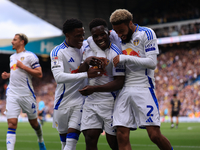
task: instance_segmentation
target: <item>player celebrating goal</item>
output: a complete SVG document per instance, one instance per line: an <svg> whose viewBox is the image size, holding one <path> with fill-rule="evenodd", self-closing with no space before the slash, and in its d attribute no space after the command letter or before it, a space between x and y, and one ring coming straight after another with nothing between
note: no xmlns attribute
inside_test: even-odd
<svg viewBox="0 0 200 150"><path fill-rule="evenodd" d="M17 127L18 117L22 109L23 112L27 114L30 123L32 127L35 131L38 137L38 139L40 150L46 150L46 148L44 144L41 125L38 123L37 118L37 109L36 98L33 89L31 78L33 77L42 78L42 70L37 56L31 52L25 50L25 46L28 42L28 40L27 35L19 33L21 34L16 34L12 41L13 48L17 52L10 56L10 69L11 69L10 73L4 72L2 74L2 79L5 79L10 78L9 80L9 84L7 89L6 110L6 115L8 124L7 139L7 150L14 150L14 146L16 141L16 131Z"/></svg>
<svg viewBox="0 0 200 150"><path fill-rule="evenodd" d="M146 129L151 140L153 142L162 150L171 150L173 149L170 143L166 137L161 134L160 129L160 119L158 103L154 91L155 87L154 76L154 69L156 68L157 60L158 48L156 35L152 29L145 27L141 27L137 24L132 23L133 17L131 13L127 10L123 9L118 9L112 13L110 17L110 21L114 29L122 41L122 48L124 55L120 55L116 56L113 60L114 65L116 65L120 62L124 62L126 67L126 73L125 84L122 90L119 94L116 100L114 109L113 120L113 125L117 127L117 137L119 146L119 150L131 150L131 145L129 139L130 130L138 127Z"/></svg>
<svg viewBox="0 0 200 150"><path fill-rule="evenodd" d="M122 88L124 83L124 65L121 64L115 67L113 65L112 61L114 57L122 53L120 49L114 44L110 43L110 39L109 37L110 33L107 27L106 21L100 18L96 18L90 22L89 27L92 35L93 41L90 45L85 48L83 59L84 61L79 70L83 69L83 71L89 67L87 63L91 56L98 57L103 61L102 64L105 71L104 75L100 77L92 78L94 79L89 79L89 85L80 90L79 89L80 93L86 96L85 102L83 106L83 113L81 123L81 130L85 136L86 146L86 150L97 150L97 143L100 135L103 129L105 130L106 134L106 138L111 149L114 150L118 150L118 148L115 130L112 125L113 120L112 117L113 115L114 101L116 97L116 91ZM95 47L91 47L94 42L97 46Z"/></svg>
<svg viewBox="0 0 200 150"><path fill-rule="evenodd" d="M84 36L84 30L83 25L81 21L77 19L72 18L65 21L63 25L63 32L65 36L64 42L57 46L52 50L50 55L51 57L51 69L55 80L57 84L55 95L54 107L53 118L53 127L57 129L59 133L62 146L62 150L75 150L77 142L79 137L80 131L80 127L82 112L82 105L85 98L77 91L85 86L85 79L94 77L101 76L102 69L90 69L86 72L79 73L78 70L82 60L82 50L81 48L83 44Z"/></svg>

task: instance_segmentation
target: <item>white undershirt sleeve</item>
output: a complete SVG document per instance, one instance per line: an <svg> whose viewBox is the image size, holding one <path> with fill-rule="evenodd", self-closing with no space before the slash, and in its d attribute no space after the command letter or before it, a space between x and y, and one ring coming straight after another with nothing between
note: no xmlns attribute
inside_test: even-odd
<svg viewBox="0 0 200 150"><path fill-rule="evenodd" d="M144 67L150 69L155 69L157 64L157 56L156 54L152 54L150 55L149 55L145 58L141 58L136 56L124 55L118 55L120 56L119 61L122 62L129 62L134 64L138 66Z"/></svg>

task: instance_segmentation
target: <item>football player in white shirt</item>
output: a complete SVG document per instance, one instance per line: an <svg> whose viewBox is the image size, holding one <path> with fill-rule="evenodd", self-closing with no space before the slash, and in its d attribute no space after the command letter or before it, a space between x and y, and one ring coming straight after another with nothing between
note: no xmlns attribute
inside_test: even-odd
<svg viewBox="0 0 200 150"><path fill-rule="evenodd" d="M38 123L37 118L37 108L36 99L33 88L31 79L33 75L33 77L42 78L42 71L41 66L40 66L38 57L33 53L26 50L25 51L25 46L28 42L28 37L24 34L18 33L20 34L16 34L12 41L13 49L15 49L17 53L12 54L10 57L10 73L4 72L2 74L2 79L6 79L9 78L9 83L6 94L7 95L6 102L6 115L8 124L7 139L6 138L7 146L7 150L14 150L14 146L16 141L16 132L18 120L18 116L19 116L21 111L27 114L29 121L30 124L35 131L38 137L38 141L40 149L41 150L46 150L46 149L43 138L41 125Z"/></svg>
<svg viewBox="0 0 200 150"><path fill-rule="evenodd" d="M159 54L156 35L152 29L146 27L142 27L132 22L133 18L132 14L128 10L122 9L118 9L112 13L110 17L110 21L114 29L122 41L122 50L124 55L117 55L113 60L113 62L116 66L120 61L120 63L124 62L126 66L126 75L125 84L123 88L117 97L114 109L113 120L113 125L117 127L117 137L120 150L130 150L131 146L129 138L130 129L135 129L138 127L146 129L151 140L153 142L162 150L173 150L172 146L167 138L161 134L160 129L160 119L158 102L154 92L155 88L154 70L157 64L157 54Z"/></svg>
<svg viewBox="0 0 200 150"><path fill-rule="evenodd" d="M94 78L89 80L89 85L78 91L86 97L85 102L83 106L83 113L81 123L81 130L85 136L86 146L86 150L94 150L98 149L97 144L99 137L103 129L105 130L106 134L106 138L111 149L118 150L118 147L115 130L112 125L113 120L112 116L113 116L114 103L116 95L115 91L120 90L123 86L125 77L124 74L125 70L123 65L121 64L115 67L113 65L112 61L114 57L122 53L121 51L115 44L111 43L109 37L110 33L107 27L106 21L100 18L96 18L90 22L89 27L94 41L99 48L92 49L89 45L85 48L83 57L84 61L79 70L83 71L88 70L89 66L87 62L89 60L86 58L93 56L100 58L105 62L105 72L103 76Z"/></svg>
<svg viewBox="0 0 200 150"><path fill-rule="evenodd" d="M64 22L63 28L63 32L65 36L64 42L57 46L52 50L50 55L51 59L51 69L55 80L57 84L55 95L54 107L53 118L53 127L57 129L59 133L62 146L62 150L75 150L77 142L79 137L80 131L80 127L82 112L82 106L84 101L84 97L80 94L78 90L83 88L87 80L85 79L103 75L101 73L102 69L90 69L86 72L79 73L78 70L82 60L82 56L83 52L81 48L83 44L84 36L84 30L83 25L81 21L77 19L69 19Z"/></svg>

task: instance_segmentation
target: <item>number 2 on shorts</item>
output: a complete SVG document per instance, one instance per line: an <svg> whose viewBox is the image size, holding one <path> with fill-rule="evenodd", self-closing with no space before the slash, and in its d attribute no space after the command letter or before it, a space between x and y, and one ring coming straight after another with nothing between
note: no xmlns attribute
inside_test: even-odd
<svg viewBox="0 0 200 150"><path fill-rule="evenodd" d="M153 114L151 114L154 108L152 107L154 106L148 105L147 104L147 108L151 108L150 109L147 114L147 116L153 116Z"/></svg>

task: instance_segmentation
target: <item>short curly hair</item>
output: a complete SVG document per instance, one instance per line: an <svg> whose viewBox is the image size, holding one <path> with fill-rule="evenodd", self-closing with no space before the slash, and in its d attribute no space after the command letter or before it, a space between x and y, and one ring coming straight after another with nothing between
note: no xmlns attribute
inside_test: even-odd
<svg viewBox="0 0 200 150"><path fill-rule="evenodd" d="M116 10L112 13L110 17L110 21L112 25L118 25L122 23L130 23L128 22L133 21L133 16L128 10L124 9L118 9Z"/></svg>
<svg viewBox="0 0 200 150"><path fill-rule="evenodd" d="M107 28L107 24L105 20L101 18L97 18L93 19L89 24L89 28L91 32L92 28L102 25L106 28Z"/></svg>
<svg viewBox="0 0 200 150"><path fill-rule="evenodd" d="M80 20L72 18L71 19L67 19L63 25L63 29L62 30L63 34L64 34L68 33L72 31L76 28L82 28L83 26L83 24Z"/></svg>

